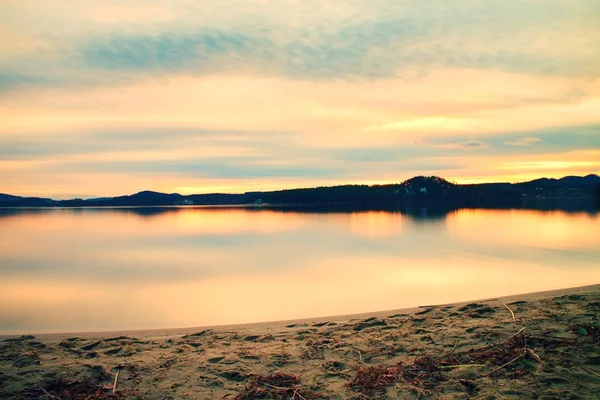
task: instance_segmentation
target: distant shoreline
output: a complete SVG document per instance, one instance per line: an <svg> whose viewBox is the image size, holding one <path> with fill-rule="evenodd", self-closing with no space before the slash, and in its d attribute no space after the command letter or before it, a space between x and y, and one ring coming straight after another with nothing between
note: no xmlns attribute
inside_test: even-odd
<svg viewBox="0 0 600 400"><path fill-rule="evenodd" d="M55 200L48 198L14 196L9 194L0 194L0 207L67 207L106 206L110 207L131 206L185 206L189 205L208 206L260 206L264 204L295 205L330 205L339 204L363 206L368 205L379 205L428 206L457 208L464 207L503 207L529 205L537 203L563 205L600 205L600 176L591 174L583 177L570 176L559 179L542 178L527 182L511 183L456 184L435 176L418 176L397 184L367 185L347 185L248 192L239 194L217 193L182 195L178 193L163 193L147 190L130 195L85 199L77 198L65 200Z"/></svg>

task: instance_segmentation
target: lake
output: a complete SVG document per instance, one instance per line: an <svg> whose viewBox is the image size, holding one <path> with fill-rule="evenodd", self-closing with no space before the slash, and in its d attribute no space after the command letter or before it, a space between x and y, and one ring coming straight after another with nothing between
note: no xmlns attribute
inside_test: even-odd
<svg viewBox="0 0 600 400"><path fill-rule="evenodd" d="M385 211L313 211L309 210L182 207L178 208L68 209L0 209L0 334L67 332L186 327L329 316L436 304L600 283L600 218L598 212L466 209L429 216L424 209L414 214Z"/></svg>

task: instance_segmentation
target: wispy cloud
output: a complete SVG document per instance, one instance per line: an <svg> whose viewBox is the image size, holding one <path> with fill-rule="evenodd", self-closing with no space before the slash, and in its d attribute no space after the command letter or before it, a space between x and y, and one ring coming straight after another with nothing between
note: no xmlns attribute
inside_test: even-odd
<svg viewBox="0 0 600 400"><path fill-rule="evenodd" d="M450 149L471 150L485 149L489 146L485 143L477 140L469 140L465 141L452 143L445 143L436 145L436 147L444 149Z"/></svg>
<svg viewBox="0 0 600 400"><path fill-rule="evenodd" d="M541 142L541 139L537 137L523 137L515 141L505 141L504 144L511 146L529 146L536 143Z"/></svg>
<svg viewBox="0 0 600 400"><path fill-rule="evenodd" d="M27 2L13 7L18 10L9 26L15 36L43 40L37 51L44 58L43 68L36 53L26 52L0 64L0 70L5 77L3 86L100 83L112 78L118 81L127 78L133 80L160 72L181 72L195 75L222 72L257 73L311 80L355 78L370 79L398 76L413 79L438 68L469 68L539 75L576 76L596 76L600 62L600 54L588 50L594 46L597 29L594 17L600 10L594 2L553 1L552 6L536 2L499 1L477 2L466 0L451 3L435 1L422 4L416 1L330 2L321 5L311 2L281 5L271 1L261 5L234 1L224 2L218 6L181 4L189 15L173 15L182 20L151 18L161 7L167 11L172 5L166 0L153 2L140 10L155 10L147 13L140 12L139 21L131 21L136 7L112 6L103 11L101 7L76 6L69 22L51 12L45 15ZM48 26L65 22L70 29L59 25L54 32L25 29L18 22ZM110 24L95 15L115 16ZM281 22L292 14L298 21ZM118 13L131 16L119 20ZM109 70L114 74L104 75L101 70ZM339 14L326 10L334 7Z"/></svg>

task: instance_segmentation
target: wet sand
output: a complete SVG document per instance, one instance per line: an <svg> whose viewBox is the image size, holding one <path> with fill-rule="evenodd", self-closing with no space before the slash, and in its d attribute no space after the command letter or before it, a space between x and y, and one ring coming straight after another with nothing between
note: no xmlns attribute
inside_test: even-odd
<svg viewBox="0 0 600 400"><path fill-rule="evenodd" d="M0 340L0 398L17 399L137 399L240 399L263 398L298 399L440 398L447 399L479 398L486 399L596 399L600 390L600 284L585 287L483 300L457 304L424 306L419 308L326 318L202 328L6 337ZM112 392L117 370L119 375L114 396Z"/></svg>

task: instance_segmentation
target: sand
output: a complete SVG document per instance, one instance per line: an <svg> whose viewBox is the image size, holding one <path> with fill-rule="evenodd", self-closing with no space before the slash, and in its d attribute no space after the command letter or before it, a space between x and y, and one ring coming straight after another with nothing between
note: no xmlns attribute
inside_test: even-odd
<svg viewBox="0 0 600 400"><path fill-rule="evenodd" d="M600 284L586 287L462 303L354 316L209 328L67 335L26 336L0 339L0 398L5 399L240 399L263 398L298 399L402 399L407 398L480 399L600 399ZM121 365L115 392L112 396L117 367Z"/></svg>

